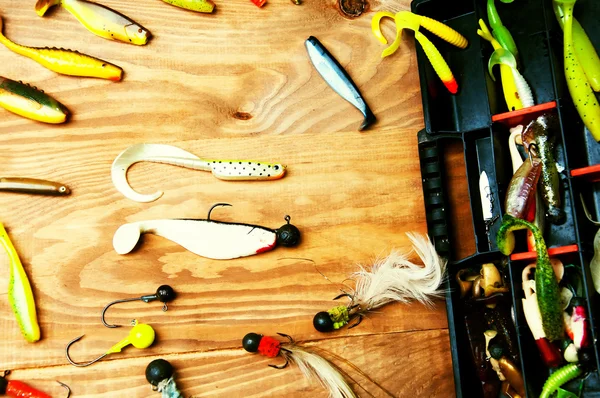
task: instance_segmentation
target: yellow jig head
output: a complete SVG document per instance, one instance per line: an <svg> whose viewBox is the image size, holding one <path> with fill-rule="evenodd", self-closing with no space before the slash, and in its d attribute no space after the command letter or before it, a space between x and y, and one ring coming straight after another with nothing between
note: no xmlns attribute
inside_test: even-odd
<svg viewBox="0 0 600 398"><path fill-rule="evenodd" d="M9 257L10 263L9 292L8 290L9 302L14 313L22 333L27 342L33 343L40 340L40 333L33 293L30 283L16 251L2 223L0 223L0 242L7 252Z"/></svg>
<svg viewBox="0 0 600 398"><path fill-rule="evenodd" d="M83 338L84 335L78 337L68 343L65 350L67 360L74 366L79 367L85 367L94 364L108 355L121 352L123 348L131 344L136 348L143 349L150 347L153 343L155 339L155 331L150 325L146 324L138 323L135 319L132 323L133 327L130 331L128 336L112 347L106 352L100 356L88 362L82 363L75 362L70 358L69 350L72 345Z"/></svg>

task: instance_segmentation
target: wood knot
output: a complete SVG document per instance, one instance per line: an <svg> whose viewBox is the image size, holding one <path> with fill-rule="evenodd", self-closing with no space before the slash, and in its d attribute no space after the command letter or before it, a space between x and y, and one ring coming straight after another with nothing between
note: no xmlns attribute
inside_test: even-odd
<svg viewBox="0 0 600 398"><path fill-rule="evenodd" d="M238 111L233 114L233 117L239 120L249 120L253 118L253 115L249 113L245 112L240 112Z"/></svg>
<svg viewBox="0 0 600 398"><path fill-rule="evenodd" d="M368 2L365 0L339 0L339 7L343 14L346 16L354 18L359 17L362 13L366 11L368 7Z"/></svg>

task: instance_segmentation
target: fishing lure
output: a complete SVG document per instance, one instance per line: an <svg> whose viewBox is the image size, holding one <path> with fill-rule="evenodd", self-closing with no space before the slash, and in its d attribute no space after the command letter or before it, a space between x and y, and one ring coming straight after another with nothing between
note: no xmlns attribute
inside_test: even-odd
<svg viewBox="0 0 600 398"><path fill-rule="evenodd" d="M337 306L327 311L317 313L313 320L313 325L318 332L330 332L346 325L353 319L358 319L350 328L357 326L367 312L396 301L406 303L413 301L418 301L423 304L430 305L433 298L442 296L444 292L438 289L444 277L447 262L436 253L435 247L430 241L428 237L417 234L406 233L415 251L425 266L420 266L409 261L406 255L395 251L382 261L377 261L370 270L362 269L350 277L356 281L356 287L352 293L345 292L338 296L334 300L347 296L350 300L348 305Z"/></svg>
<svg viewBox="0 0 600 398"><path fill-rule="evenodd" d="M0 106L18 115L37 121L53 124L59 124L65 122L70 112L66 108L66 107L42 91L33 86L2 77L0 77Z"/></svg>
<svg viewBox="0 0 600 398"><path fill-rule="evenodd" d="M542 318L543 330L549 340L552 341L561 340L564 335L564 327L560 296L560 290L556 278L541 231L534 225L524 220L505 214L500 228L497 235L497 246L501 253L507 256L513 252L515 245L514 230L527 229L532 230L535 240L535 246L537 256L535 277L536 289L538 304Z"/></svg>
<svg viewBox="0 0 600 398"><path fill-rule="evenodd" d="M537 184L541 173L541 160L537 158L530 158L531 160L523 162L517 171L513 176L510 181L505 200L505 212L517 218L525 219L529 209L528 208L535 203L535 196Z"/></svg>
<svg viewBox="0 0 600 398"><path fill-rule="evenodd" d="M397 32L395 40L382 54L382 58L393 54L400 46L403 29L412 29L415 33L415 39L419 42L436 73L442 81L450 93L456 94L458 90L458 85L448 65L434 44L425 36L418 31L421 26L453 45L463 49L467 47L468 43L466 38L451 28L435 20L406 11L394 14L390 12L379 12L373 17L371 27L376 38L383 44L388 44L381 31L381 20L386 17L394 19L396 24Z"/></svg>
<svg viewBox="0 0 600 398"><path fill-rule="evenodd" d="M588 82L594 91L600 91L600 58L594 46L583 28L576 18L572 18L572 24L573 46L577 60L578 60L588 80ZM555 15L562 29L564 29L564 15L563 6L556 1L553 1L553 7Z"/></svg>
<svg viewBox="0 0 600 398"><path fill-rule="evenodd" d="M161 393L163 398L185 398L179 390L174 379L174 370L171 364L167 361L163 359L155 359L147 367L145 373L147 381L153 386L152 389Z"/></svg>
<svg viewBox="0 0 600 398"><path fill-rule="evenodd" d="M214 11L215 5L211 0L162 0L165 2L180 8L203 13L211 13Z"/></svg>
<svg viewBox="0 0 600 398"><path fill-rule="evenodd" d="M285 216L286 224L276 230L260 226L247 224L216 221L210 219L211 211L218 206L232 206L225 203L217 203L211 207L206 220L188 219L168 219L143 221L122 225L115 233L113 240L113 247L118 254L127 254L133 250L143 233L151 233L168 239L177 243L197 255L213 259L230 259L248 256L272 250L279 244L288 247L296 246L300 240L300 232L297 227L289 223L291 217Z"/></svg>
<svg viewBox="0 0 600 398"><path fill-rule="evenodd" d="M580 364L568 364L559 369L548 378L544 384L542 392L539 398L550 398L552 395L559 387L583 374L583 370Z"/></svg>
<svg viewBox="0 0 600 398"><path fill-rule="evenodd" d="M14 313L21 331L26 341L30 343L36 342L40 340L40 330L37 318L36 308L32 289L29 280L18 255L2 223L0 223L0 242L8 254L10 265L10 272L8 294L9 298L9 302Z"/></svg>
<svg viewBox="0 0 600 398"><path fill-rule="evenodd" d="M332 365L329 361L299 345L289 336L278 332L279 335L288 339L288 342L281 342L274 338L253 333L247 333L242 341L243 347L247 352L256 353L272 358L282 356L285 361L284 365L274 365L270 364L269 366L277 369L284 369L292 362L296 363L306 378L310 380L318 380L328 391L330 397L339 398L355 398L356 396L338 369Z"/></svg>
<svg viewBox="0 0 600 398"><path fill-rule="evenodd" d="M94 34L109 40L115 40L136 45L146 45L151 35L149 31L124 15L103 5L85 0L38 0L35 6L35 10L39 16L44 16L49 8L57 5L61 5L83 24L85 28Z"/></svg>
<svg viewBox="0 0 600 398"><path fill-rule="evenodd" d="M596 234L593 242L594 254L589 266L595 290L600 294L600 228ZM600 226L600 222L594 220L591 213L586 204L583 198L583 194L580 192L580 200L586 217L592 224L596 226Z"/></svg>
<svg viewBox="0 0 600 398"><path fill-rule="evenodd" d="M493 67L496 65L504 65L509 67L511 71L515 84L518 96L521 102L523 107L531 107L535 104L531 90L526 80L518 70L516 60L513 54L503 48L501 48L494 51L491 56L488 63L488 71L493 81L495 81L495 77L493 73Z"/></svg>
<svg viewBox="0 0 600 398"><path fill-rule="evenodd" d="M517 366L516 364L504 355L504 350L501 344L496 343L498 332L494 330L486 330L484 334L486 342L486 353L488 358L502 383L501 391L509 397L515 397L515 392L521 397L525 397L525 385L521 370Z"/></svg>
<svg viewBox="0 0 600 398"><path fill-rule="evenodd" d="M567 85L575 106L582 120L596 141L600 141L600 106L586 76L581 63L576 54L573 33L573 11L576 0L555 0L557 3L562 4L564 28L564 66Z"/></svg>
<svg viewBox="0 0 600 398"><path fill-rule="evenodd" d="M117 343L106 352L100 356L88 362L82 363L75 362L70 358L69 350L72 345L83 338L84 335L77 337L68 343L65 350L66 357L70 364L77 367L84 367L89 366L99 361L108 355L121 352L123 348L131 344L136 348L143 349L150 347L153 343L155 338L155 331L150 325L146 324L138 323L135 319L132 323L133 327L126 338Z"/></svg>
<svg viewBox="0 0 600 398"><path fill-rule="evenodd" d="M310 36L305 42L305 46L312 64L328 85L339 95L354 106L363 114L364 118L359 130L362 131L376 121L375 116L365 101L353 80L342 66L316 37Z"/></svg>
<svg viewBox="0 0 600 398"><path fill-rule="evenodd" d="M287 168L279 163L268 163L250 160L221 160L203 159L193 154L174 146L161 144L136 144L124 150L114 161L111 168L111 174L113 183L119 192L129 199L139 202L151 202L156 200L164 194L161 190L151 194L141 194L134 191L129 185L127 179L127 170L135 163L144 161L174 165L197 170L210 171L217 178L223 180L274 180L282 178L285 174Z"/></svg>
<svg viewBox="0 0 600 398"><path fill-rule="evenodd" d="M23 382L14 380L7 380L6 378L11 372L6 369L1 377L0 375L0 396L6 396L16 398L52 398L51 396L30 386ZM69 398L71 393L69 386L59 381L57 381L61 386L67 390L67 394L66 398Z"/></svg>
<svg viewBox="0 0 600 398"><path fill-rule="evenodd" d="M83 54L73 50L54 48L40 48L23 46L13 42L7 38L2 33L3 22L0 16L0 43L4 44L7 48L16 53L32 59L48 69L58 73L73 76L102 78L114 81L121 81L123 70L119 67L106 61Z"/></svg>
<svg viewBox="0 0 600 398"><path fill-rule="evenodd" d="M262 7L266 2L266 0L252 0L250 1L258 7Z"/></svg>
<svg viewBox="0 0 600 398"><path fill-rule="evenodd" d="M71 191L66 185L59 183L45 180L28 178L21 178L5 177L0 179L0 191L6 191L20 193L37 194L41 195L64 196L69 195Z"/></svg>
<svg viewBox="0 0 600 398"><path fill-rule="evenodd" d="M167 285L161 285L157 290L155 294L147 295L139 297L126 299L117 300L112 302L105 306L102 312L101 317L102 322L106 327L111 328L116 328L121 326L108 324L105 319L105 314L108 309L115 304L136 301L140 300L146 303L153 301L158 300L163 303L163 311L167 312L168 308L167 303L174 300L176 296L175 292L171 286Z"/></svg>
<svg viewBox="0 0 600 398"><path fill-rule="evenodd" d="M465 328L469 342L470 351L472 360L485 398L497 398L500 388L500 383L488 358L486 343L487 337L484 333L485 331L484 322L481 316L481 312L470 303L466 307L464 318Z"/></svg>
<svg viewBox="0 0 600 398"><path fill-rule="evenodd" d="M518 65L519 63L519 53L515 42L510 32L503 24L497 11L495 4L495 0L487 0L487 10L488 20L492 29L494 37L502 47L513 55ZM512 3L514 0L500 0L504 3Z"/></svg>

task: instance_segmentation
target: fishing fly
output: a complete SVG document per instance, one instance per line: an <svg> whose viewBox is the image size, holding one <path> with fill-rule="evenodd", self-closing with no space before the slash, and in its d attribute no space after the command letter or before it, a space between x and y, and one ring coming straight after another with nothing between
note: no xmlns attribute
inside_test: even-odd
<svg viewBox="0 0 600 398"><path fill-rule="evenodd" d="M155 294L145 295L140 297L124 299L117 300L112 302L105 306L101 314L101 320L104 326L111 328L115 328L120 327L120 325L108 324L105 319L105 315L108 309L112 306L116 304L135 301L142 301L146 303L152 302L157 300L163 303L163 310L165 313L168 309L167 303L174 300L176 296L175 292L171 286L167 285L161 285L157 290Z"/></svg>

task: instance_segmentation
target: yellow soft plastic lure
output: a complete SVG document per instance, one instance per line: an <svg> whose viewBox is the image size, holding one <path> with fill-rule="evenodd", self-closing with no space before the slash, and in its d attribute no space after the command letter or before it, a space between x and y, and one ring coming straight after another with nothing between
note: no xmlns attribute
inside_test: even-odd
<svg viewBox="0 0 600 398"><path fill-rule="evenodd" d="M181 8L203 13L211 13L214 11L215 5L211 0L162 0L167 3L175 6Z"/></svg>
<svg viewBox="0 0 600 398"><path fill-rule="evenodd" d="M512 70L509 65L500 64L501 79L504 96L508 109L512 111L523 109L523 104L519 96ZM478 35L484 39L490 42L494 50L502 49L502 46L493 36L483 19L479 20L480 29L477 30Z"/></svg>
<svg viewBox="0 0 600 398"><path fill-rule="evenodd" d="M71 50L54 48L39 48L23 46L13 42L4 36L2 32L3 24L2 17L0 17L0 43L4 44L7 48L16 53L32 59L48 69L58 73L73 76L102 78L114 81L120 81L122 77L123 72L121 68L108 62Z"/></svg>
<svg viewBox="0 0 600 398"><path fill-rule="evenodd" d="M59 124L65 122L69 114L69 112L66 107L42 91L27 84L9 79L0 76L0 106L11 112L30 119L46 123L55 124Z"/></svg>
<svg viewBox="0 0 600 398"><path fill-rule="evenodd" d="M27 342L33 343L40 340L40 329L38 324L35 304L33 294L30 283L16 251L2 223L0 223L0 242L7 252L9 257L10 268L9 291L8 289L9 302L15 315L22 333Z"/></svg>
<svg viewBox="0 0 600 398"><path fill-rule="evenodd" d="M140 25L118 12L100 4L95 3L84 0L38 0L35 6L35 10L39 16L44 16L48 9L56 5L61 5L80 21L89 31L105 39L114 40L137 45L146 45L150 36L150 32Z"/></svg>

